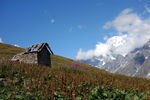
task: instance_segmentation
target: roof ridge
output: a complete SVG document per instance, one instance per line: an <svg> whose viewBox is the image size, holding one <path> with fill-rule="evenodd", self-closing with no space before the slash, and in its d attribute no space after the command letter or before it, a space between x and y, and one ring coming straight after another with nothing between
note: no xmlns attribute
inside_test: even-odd
<svg viewBox="0 0 150 100"><path fill-rule="evenodd" d="M54 54L50 47L48 43L39 43L41 44L36 44L32 45L26 49L26 53L40 52L44 46L46 46L49 52L49 53Z"/></svg>

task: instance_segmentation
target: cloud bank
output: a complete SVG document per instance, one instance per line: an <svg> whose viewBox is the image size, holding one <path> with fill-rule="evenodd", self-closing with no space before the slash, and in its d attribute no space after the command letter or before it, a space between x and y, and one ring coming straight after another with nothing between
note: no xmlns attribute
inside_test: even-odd
<svg viewBox="0 0 150 100"><path fill-rule="evenodd" d="M20 46L16 44L13 46L19 47L20 47Z"/></svg>
<svg viewBox="0 0 150 100"><path fill-rule="evenodd" d="M0 39L0 43L3 43L3 41L1 37Z"/></svg>
<svg viewBox="0 0 150 100"><path fill-rule="evenodd" d="M106 23L103 27L104 29L108 29L112 28L116 30L116 33L118 33L118 35L108 38L109 37L105 38L105 43L101 43L101 42L96 44L95 48L87 51L83 51L82 49L79 50L76 57L77 60L85 60L93 58L91 57L105 56L103 57L108 56L113 57L113 55L119 54L124 56L128 53L135 49L136 48L138 48L144 45L150 38L150 18L143 18L141 17L137 14L133 12L133 10L128 8L128 9L123 10L115 19Z"/></svg>

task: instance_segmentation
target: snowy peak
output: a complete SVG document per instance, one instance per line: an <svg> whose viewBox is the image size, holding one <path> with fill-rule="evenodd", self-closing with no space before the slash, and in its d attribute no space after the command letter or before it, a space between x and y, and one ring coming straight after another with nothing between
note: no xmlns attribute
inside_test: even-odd
<svg viewBox="0 0 150 100"><path fill-rule="evenodd" d="M147 49L150 50L150 39L143 47L143 49Z"/></svg>
<svg viewBox="0 0 150 100"><path fill-rule="evenodd" d="M115 36L113 37L107 41L112 47L118 47L123 45L125 41L122 37L118 36Z"/></svg>
<svg viewBox="0 0 150 100"><path fill-rule="evenodd" d="M144 44L144 46L140 48L136 48L136 49L129 53L125 56L119 55L120 54L115 54L112 56L106 56L92 57L94 58L88 60L84 60L80 61L83 62L87 64L88 64L104 69L110 72L117 73L130 76L134 76L150 78L150 41L148 41L148 42ZM115 46L115 47L120 46L124 43L123 42L120 38L115 37L117 41L117 43L115 40L115 44L113 44L114 40L115 39L108 41L112 43L112 47Z"/></svg>

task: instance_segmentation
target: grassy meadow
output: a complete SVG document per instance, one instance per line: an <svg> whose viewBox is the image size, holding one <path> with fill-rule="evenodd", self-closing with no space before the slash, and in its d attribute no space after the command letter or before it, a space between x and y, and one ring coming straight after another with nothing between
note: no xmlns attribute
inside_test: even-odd
<svg viewBox="0 0 150 100"><path fill-rule="evenodd" d="M124 75L113 74L95 67L80 63L70 59L55 55L51 55L52 67L28 64L1 60L0 63L0 100L71 100L126 100L150 100L150 79L122 76ZM1 43L0 46L0 57L5 57L8 59L12 57L14 55L20 52L24 51L24 49Z"/></svg>

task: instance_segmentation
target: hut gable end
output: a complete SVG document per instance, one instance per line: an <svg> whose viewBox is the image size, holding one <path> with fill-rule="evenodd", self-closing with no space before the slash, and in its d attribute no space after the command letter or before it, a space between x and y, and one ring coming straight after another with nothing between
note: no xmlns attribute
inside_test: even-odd
<svg viewBox="0 0 150 100"><path fill-rule="evenodd" d="M45 45L42 50L39 52L38 53L38 57L37 55L38 59L38 63L40 64L49 66L51 63L50 57L50 53Z"/></svg>

